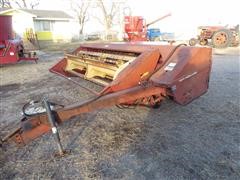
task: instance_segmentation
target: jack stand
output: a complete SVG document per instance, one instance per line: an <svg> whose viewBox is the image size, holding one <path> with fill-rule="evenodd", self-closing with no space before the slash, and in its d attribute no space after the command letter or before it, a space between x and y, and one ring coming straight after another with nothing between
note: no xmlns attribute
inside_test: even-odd
<svg viewBox="0 0 240 180"><path fill-rule="evenodd" d="M52 133L54 137L55 141L57 144L58 150L58 154L57 152L56 156L60 156L60 157L65 155L67 152L64 150L63 149L60 139L59 133L57 128L56 125L56 121L53 113L50 107L50 103L48 102L46 98L43 98L43 102L47 113L48 119L51 125Z"/></svg>

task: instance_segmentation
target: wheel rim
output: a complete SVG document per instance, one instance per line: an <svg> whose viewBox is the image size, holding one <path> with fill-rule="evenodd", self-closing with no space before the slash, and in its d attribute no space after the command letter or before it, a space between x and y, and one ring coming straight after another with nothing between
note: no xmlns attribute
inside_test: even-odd
<svg viewBox="0 0 240 180"><path fill-rule="evenodd" d="M217 45L221 45L227 43L228 39L228 35L224 32L220 32L215 35L213 41L214 39L214 44Z"/></svg>
<svg viewBox="0 0 240 180"><path fill-rule="evenodd" d="M200 39L200 45L204 45L203 46L208 44L208 41L206 39L202 39L201 41Z"/></svg>
<svg viewBox="0 0 240 180"><path fill-rule="evenodd" d="M192 38L192 39L189 40L189 45L191 46L195 46L197 44L197 40Z"/></svg>

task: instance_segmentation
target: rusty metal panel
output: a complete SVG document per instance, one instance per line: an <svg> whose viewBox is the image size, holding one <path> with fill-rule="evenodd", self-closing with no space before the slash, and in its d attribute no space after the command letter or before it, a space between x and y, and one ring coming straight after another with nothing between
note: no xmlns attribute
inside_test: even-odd
<svg viewBox="0 0 240 180"><path fill-rule="evenodd" d="M166 62L162 69L157 72L151 77L151 81L157 84L164 85L168 87L171 94L174 98L175 101L181 104L187 104L207 91L208 87L209 80L211 68L212 60L211 56L212 52L211 48L200 48L182 47L177 49L175 54Z"/></svg>

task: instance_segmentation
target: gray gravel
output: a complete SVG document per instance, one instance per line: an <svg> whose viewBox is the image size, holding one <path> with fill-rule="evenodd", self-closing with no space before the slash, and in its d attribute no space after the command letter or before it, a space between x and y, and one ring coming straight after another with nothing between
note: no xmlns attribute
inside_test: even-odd
<svg viewBox="0 0 240 180"><path fill-rule="evenodd" d="M140 107L133 109L119 109L115 107L79 116L64 124L59 128L64 147L71 150L71 154L62 158L53 158L55 147L51 135L47 134L37 140L22 148L18 148L13 145L6 145L0 151L0 179L240 179L240 83L239 48L230 48L226 50L214 50L212 71L209 91L204 95L187 106L181 106L169 100L164 101L159 109L151 109ZM48 69L64 55L60 52L56 52L41 53L39 63L24 62L14 65L0 68L1 85L0 94L1 100L0 135L6 134L21 117L21 109L23 104L31 99L38 99L46 95L52 100L64 104L68 104L85 99L91 95L70 82L48 72ZM89 87L97 89L98 87L85 82Z"/></svg>

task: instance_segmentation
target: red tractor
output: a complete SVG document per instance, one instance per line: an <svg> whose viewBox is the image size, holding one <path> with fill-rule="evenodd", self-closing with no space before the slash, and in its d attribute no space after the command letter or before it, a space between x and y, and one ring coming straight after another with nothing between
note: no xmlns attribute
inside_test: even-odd
<svg viewBox="0 0 240 180"><path fill-rule="evenodd" d="M0 16L0 61L0 65L17 63L18 61L25 60L32 60L36 62L38 59L35 52L26 52L26 50L24 48L22 40L18 39L14 39L12 28L12 17L10 16Z"/></svg>
<svg viewBox="0 0 240 180"><path fill-rule="evenodd" d="M191 38L189 41L189 45L194 46L199 43L199 44L204 46L207 45L211 45L216 48L224 48L232 46L232 47L240 45L239 44L239 25L236 26L231 28L229 28L225 26L202 26L198 27L199 33L200 34L196 37L198 38ZM211 41L211 44L208 42Z"/></svg>

